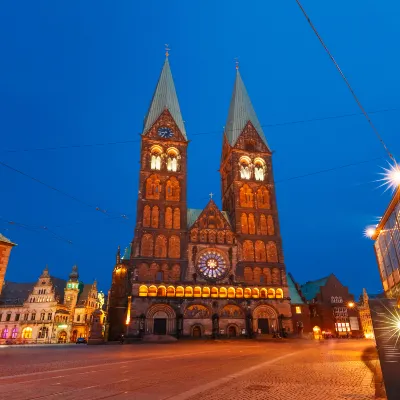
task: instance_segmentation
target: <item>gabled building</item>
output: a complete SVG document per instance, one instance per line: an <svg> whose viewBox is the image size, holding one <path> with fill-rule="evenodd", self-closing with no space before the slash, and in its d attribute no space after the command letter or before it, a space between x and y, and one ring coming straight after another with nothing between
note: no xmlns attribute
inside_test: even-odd
<svg viewBox="0 0 400 400"><path fill-rule="evenodd" d="M271 334L278 331L292 331L291 309L279 222L272 165L272 153L251 102L241 76L237 69L226 125L222 137L222 150L220 167L222 195L222 211L211 198L202 210L190 208L187 203L187 163L189 138L182 117L168 58L166 58L144 124L141 140L139 187L135 233L128 251L121 257L118 251L112 277L109 304L110 339L115 340L122 334L142 335L146 334L188 336Z"/></svg>
<svg viewBox="0 0 400 400"><path fill-rule="evenodd" d="M91 315L98 308L104 306L104 297L97 290L97 284L84 285L79 279L77 267L74 266L68 280L64 280L50 275L47 266L35 283L18 283L5 281L2 294L0 296L0 344L9 342L16 343L58 343L75 342L78 337L88 338L90 334Z"/></svg>
<svg viewBox="0 0 400 400"><path fill-rule="evenodd" d="M10 255L11 251L11 250L16 244L12 242L0 233L0 295L1 295L3 288L6 273Z"/></svg>

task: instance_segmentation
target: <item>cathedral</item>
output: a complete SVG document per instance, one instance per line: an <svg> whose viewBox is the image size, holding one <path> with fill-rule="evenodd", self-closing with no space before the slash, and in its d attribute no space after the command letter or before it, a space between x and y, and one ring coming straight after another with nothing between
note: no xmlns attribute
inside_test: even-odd
<svg viewBox="0 0 400 400"><path fill-rule="evenodd" d="M260 123L254 110L238 68L236 74L226 125L223 132L220 168L222 201L222 211L211 198L204 209L189 208L187 201L187 163L189 137L181 113L167 54L144 124L141 140L139 182L136 226L133 240L122 256L118 248L109 299L109 339L114 340L123 334L129 337L144 337L148 335L159 335L205 337L227 337L289 332L293 331L291 307L279 225L272 165L272 154Z"/></svg>

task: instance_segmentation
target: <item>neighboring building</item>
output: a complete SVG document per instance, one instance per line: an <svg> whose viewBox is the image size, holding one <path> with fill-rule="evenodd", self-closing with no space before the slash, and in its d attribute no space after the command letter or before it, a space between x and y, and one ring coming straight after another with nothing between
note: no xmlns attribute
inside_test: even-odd
<svg viewBox="0 0 400 400"><path fill-rule="evenodd" d="M6 273L10 254L12 247L16 245L0 233L0 295L1 295L5 278Z"/></svg>
<svg viewBox="0 0 400 400"><path fill-rule="evenodd" d="M79 281L78 269L74 265L68 281L50 276L46 266L36 283L25 283L5 282L3 291L0 297L0 343L12 342L21 343L58 343L75 342L78 337L89 337L90 331L91 316L94 310L104 305L104 296L98 292L96 282L86 285Z"/></svg>
<svg viewBox="0 0 400 400"><path fill-rule="evenodd" d="M400 299L400 186L395 193L376 229L372 237L375 242L374 246L380 275L386 297Z"/></svg>
<svg viewBox="0 0 400 400"><path fill-rule="evenodd" d="M359 314L361 325L365 338L369 339L373 339L375 336L374 337L374 332L371 315L371 312L369 304L369 298L365 288L364 290L363 288L363 294L361 297L359 307L358 305Z"/></svg>
<svg viewBox="0 0 400 400"><path fill-rule="evenodd" d="M302 294L301 289L299 285L294 279L291 273L288 273L288 283L289 293L291 304L292 319L293 323L294 333L301 336L310 334L312 331L310 316L310 311L309 306L306 299Z"/></svg>
<svg viewBox="0 0 400 400"><path fill-rule="evenodd" d="M301 286L301 292L309 304L310 312L311 322L315 336L319 336L325 334L330 334L336 336L345 336L350 335L358 337L362 335L362 331L360 325L357 307L354 301L354 296L350 294L347 287L342 285L335 275L332 274L327 277L314 281L309 281Z"/></svg>
<svg viewBox="0 0 400 400"><path fill-rule="evenodd" d="M257 332L266 334L284 330L293 331L291 308L279 224L272 165L272 154L241 77L237 70L231 102L223 138L220 172L222 192L222 211L211 198L204 209L190 209L187 204L187 149L189 138L186 132L167 57L145 120L141 141L139 188L135 237L122 259L118 253L112 279L109 308L109 336L112 341L122 334L163 334L197 336L222 334L232 336Z"/></svg>

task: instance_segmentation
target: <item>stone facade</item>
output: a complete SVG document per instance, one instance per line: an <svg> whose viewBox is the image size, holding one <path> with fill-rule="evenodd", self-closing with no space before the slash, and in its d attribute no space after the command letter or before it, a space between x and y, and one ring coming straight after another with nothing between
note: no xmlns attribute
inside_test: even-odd
<svg viewBox="0 0 400 400"><path fill-rule="evenodd" d="M0 233L0 295L1 295L4 283L6 273L10 255L12 247L16 245Z"/></svg>
<svg viewBox="0 0 400 400"><path fill-rule="evenodd" d="M227 126L240 127L240 132L226 128L223 139L221 164L222 212L212 198L203 210L188 208L186 199L187 169L187 140L168 62L166 59L145 123L141 146L137 218L134 239L122 258L118 249L112 280L109 307L109 338L115 341L121 334L130 335L161 334L193 336L226 335L230 336L264 334L293 330L289 294L280 233L270 150L240 76L237 72Z"/></svg>
<svg viewBox="0 0 400 400"><path fill-rule="evenodd" d="M75 342L78 337L88 338L90 331L91 316L94 311L104 306L104 295L98 291L96 282L86 285L79 281L79 276L75 265L70 275L68 281L51 276L46 266L36 283L23 283L5 282L3 292L0 298L0 344L9 343L60 343Z"/></svg>

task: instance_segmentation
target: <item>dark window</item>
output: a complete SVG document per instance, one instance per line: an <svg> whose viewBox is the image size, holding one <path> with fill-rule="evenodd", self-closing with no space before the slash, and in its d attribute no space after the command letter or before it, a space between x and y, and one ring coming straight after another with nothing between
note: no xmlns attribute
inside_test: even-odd
<svg viewBox="0 0 400 400"><path fill-rule="evenodd" d="M164 275L163 271L159 271L161 272L157 272L156 276L156 280L159 281L163 281L164 279Z"/></svg>
<svg viewBox="0 0 400 400"><path fill-rule="evenodd" d="M79 323L80 319L80 315L77 316L77 320Z"/></svg>
<svg viewBox="0 0 400 400"><path fill-rule="evenodd" d="M0 312L0 322L2 319L2 314Z"/></svg>
<svg viewBox="0 0 400 400"><path fill-rule="evenodd" d="M45 320L45 313L41 313L40 318L40 320Z"/></svg>
<svg viewBox="0 0 400 400"><path fill-rule="evenodd" d="M11 314L7 314L6 317L6 321L10 321L11 319Z"/></svg>
<svg viewBox="0 0 400 400"><path fill-rule="evenodd" d="M33 312L31 315L31 320L35 320L36 316L35 312L34 314Z"/></svg>
<svg viewBox="0 0 400 400"><path fill-rule="evenodd" d="M52 320L52 313L48 313L48 320Z"/></svg>
<svg viewBox="0 0 400 400"><path fill-rule="evenodd" d="M28 320L29 314L24 314L24 319L25 321Z"/></svg>
<svg viewBox="0 0 400 400"><path fill-rule="evenodd" d="M15 316L15 321L19 321L20 317L20 315L18 312Z"/></svg>

